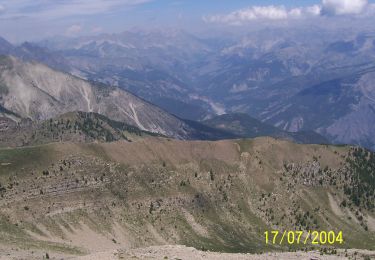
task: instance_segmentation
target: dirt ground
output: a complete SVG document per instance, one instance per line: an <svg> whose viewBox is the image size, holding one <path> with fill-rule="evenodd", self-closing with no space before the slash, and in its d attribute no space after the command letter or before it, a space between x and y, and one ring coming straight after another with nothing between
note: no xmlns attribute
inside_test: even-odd
<svg viewBox="0 0 375 260"><path fill-rule="evenodd" d="M198 260L202 259L209 260L218 260L222 259L229 260L259 260L263 259L276 260L316 260L351 259L367 259L364 257L371 257L368 259L375 259L375 252L363 250L356 250L340 251L335 255L321 255L320 252L315 251L311 252L293 252L279 253L253 254L234 254L210 252L202 252L190 247L180 246L154 246L145 248L125 250L117 250L105 252L102 252L86 256L74 258L78 260L103 260L126 259L179 259L184 260L193 259Z"/></svg>
<svg viewBox="0 0 375 260"><path fill-rule="evenodd" d="M92 253L82 256L76 256L59 253L49 253L47 258L46 252L36 250L32 251L0 246L0 260L36 260L45 259L68 260L114 260L125 259L140 260L159 259L188 260L192 259L197 260L219 260L223 259L228 260L308 260L322 260L345 259L375 259L375 251L361 250L352 249L346 250L337 250L336 255L322 255L319 251L305 252L294 252L255 254L249 254L221 253L206 251L200 251L194 248L180 245L167 245L163 246L153 246L144 248L126 249L113 249Z"/></svg>

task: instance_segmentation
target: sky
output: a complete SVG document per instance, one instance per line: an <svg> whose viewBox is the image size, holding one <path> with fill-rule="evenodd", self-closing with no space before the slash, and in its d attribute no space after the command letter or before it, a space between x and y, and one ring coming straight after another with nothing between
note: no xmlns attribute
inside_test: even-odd
<svg viewBox="0 0 375 260"><path fill-rule="evenodd" d="M316 23L320 19L334 23L343 17L353 19L368 20L375 16L375 0L254 0L0 0L0 36L14 43L39 40L50 37L59 36L74 37L84 35L119 32L134 28L150 29L163 28L178 28L190 30L196 30L204 28L245 28L251 26L261 26L265 24L285 22L291 25L304 22Z"/></svg>

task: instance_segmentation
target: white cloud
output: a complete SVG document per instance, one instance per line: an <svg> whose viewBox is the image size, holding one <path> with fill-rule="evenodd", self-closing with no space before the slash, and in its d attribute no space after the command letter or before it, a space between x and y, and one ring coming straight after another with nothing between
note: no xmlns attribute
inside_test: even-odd
<svg viewBox="0 0 375 260"><path fill-rule="evenodd" d="M0 4L0 14L4 12L5 11L5 7L4 6Z"/></svg>
<svg viewBox="0 0 375 260"><path fill-rule="evenodd" d="M322 0L321 4L304 7L287 8L283 6L276 6L272 5L266 6L253 6L235 11L228 14L206 16L202 19L207 22L222 23L234 25L239 25L256 20L275 20L298 19L315 17L320 16L358 15L367 15L375 13L375 4L368 4L368 0Z"/></svg>
<svg viewBox="0 0 375 260"><path fill-rule="evenodd" d="M75 24L77 25L73 25L68 28L67 27L66 34L66 35L71 36L73 36L81 32L82 30L82 26L80 25Z"/></svg>
<svg viewBox="0 0 375 260"><path fill-rule="evenodd" d="M322 11L322 7L319 5L312 5L314 6L309 6L305 8L307 14L312 14L310 15L316 16L320 15Z"/></svg>
<svg viewBox="0 0 375 260"><path fill-rule="evenodd" d="M236 13L236 12L232 15L237 16L241 19L245 20L264 19L283 19L287 18L288 14L286 9L282 6L256 6L248 9L242 10Z"/></svg>
<svg viewBox="0 0 375 260"><path fill-rule="evenodd" d="M323 9L323 13L331 15L340 15L355 14L359 14L363 12L365 8L368 4L368 0L323 0L322 3Z"/></svg>
<svg viewBox="0 0 375 260"><path fill-rule="evenodd" d="M203 18L206 22L218 22L231 24L238 25L242 24L246 22L257 20L278 20L293 19L300 18L308 16L315 16L320 15L321 9L318 5L305 8L296 8L288 9L283 6L277 6L272 5L268 6L253 6L248 8L235 11L226 15L221 15L207 16Z"/></svg>

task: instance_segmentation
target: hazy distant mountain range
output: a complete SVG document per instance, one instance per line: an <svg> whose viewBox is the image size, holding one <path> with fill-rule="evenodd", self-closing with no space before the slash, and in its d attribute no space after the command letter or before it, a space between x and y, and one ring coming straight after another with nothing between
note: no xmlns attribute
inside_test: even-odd
<svg viewBox="0 0 375 260"><path fill-rule="evenodd" d="M88 141L99 140L110 140L129 139L119 133L134 127L131 131L148 134L152 133L180 139L195 139L212 140L236 138L245 136L228 129L224 129L207 124L181 119L119 88L104 85L100 83L93 83L63 72L59 72L39 63L22 61L11 56L0 56L0 117L4 118L1 123L2 127L2 140L9 146L17 146L25 144L44 143L49 141L78 140ZM262 130L250 136L260 136L265 135L283 138L303 143L328 143L323 139L317 141L309 136L303 139L295 138L286 134L280 135L276 132L269 133L264 131L268 126L260 122ZM71 112L81 112L73 116L65 116Z"/></svg>
<svg viewBox="0 0 375 260"><path fill-rule="evenodd" d="M284 131L314 131L323 135L332 142L358 144L371 148L375 148L375 83L375 33L367 32L320 31L311 29L308 34L299 31L265 30L245 35L233 35L226 37L198 37L182 31L156 31L152 32L132 31L116 34L104 34L90 37L70 38L56 38L37 43L27 43L15 47L4 40L0 41L0 52L27 60L36 60L56 69L71 73L79 77L119 87L125 89L175 115L180 118L202 121L219 114L232 113L245 113L264 122L275 126ZM180 133L175 136L182 136L186 133Z"/></svg>

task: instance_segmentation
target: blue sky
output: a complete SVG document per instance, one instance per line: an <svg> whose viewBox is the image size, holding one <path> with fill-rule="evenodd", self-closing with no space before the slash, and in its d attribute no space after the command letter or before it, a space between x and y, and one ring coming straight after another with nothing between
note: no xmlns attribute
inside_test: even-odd
<svg viewBox="0 0 375 260"><path fill-rule="evenodd" d="M26 40L36 40L57 35L76 36L106 32L117 32L136 27L148 29L153 28L176 27L186 29L194 29L212 26L245 26L249 24L261 24L269 21L290 20L296 22L311 19L322 16L328 16L333 19L338 16L370 17L375 15L375 0L271 0L162 0L0 0L0 35L14 42L18 42Z"/></svg>

